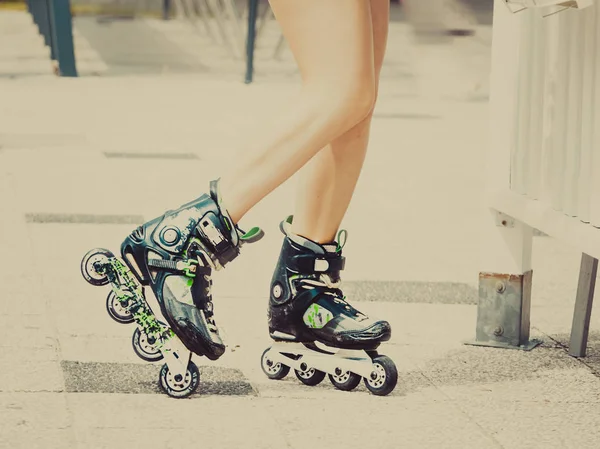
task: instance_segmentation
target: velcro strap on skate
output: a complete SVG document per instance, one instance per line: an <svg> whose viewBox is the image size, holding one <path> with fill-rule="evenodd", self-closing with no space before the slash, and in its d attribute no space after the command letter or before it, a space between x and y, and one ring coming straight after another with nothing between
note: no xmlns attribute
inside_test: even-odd
<svg viewBox="0 0 600 449"><path fill-rule="evenodd" d="M294 257L290 260L289 267L294 271L304 273L323 272L340 271L344 269L345 265L345 257L326 258L326 256L304 255L299 255Z"/></svg>
<svg viewBox="0 0 600 449"><path fill-rule="evenodd" d="M196 261L190 260L183 260L175 261L171 260L153 259L148 259L148 266L151 268L155 268L184 274L189 277L195 277L197 273L204 274L208 274L203 272L206 271L206 267L201 267Z"/></svg>
<svg viewBox="0 0 600 449"><path fill-rule="evenodd" d="M228 219L224 221L229 229L225 228L222 223L214 212L211 211L206 213L198 223L197 230L200 235L203 242L208 245L210 250L214 252L214 255L223 266L237 257L239 253L239 245L235 245L232 241L231 232L232 232L231 225Z"/></svg>

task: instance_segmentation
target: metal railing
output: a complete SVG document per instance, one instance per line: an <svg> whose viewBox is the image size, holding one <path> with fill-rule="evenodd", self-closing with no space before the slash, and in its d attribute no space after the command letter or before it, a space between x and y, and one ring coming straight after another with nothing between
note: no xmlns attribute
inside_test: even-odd
<svg viewBox="0 0 600 449"><path fill-rule="evenodd" d="M171 0L173 5L175 18L187 22L201 33L208 37L214 44L221 45L227 49L232 58L246 62L245 77L245 82L250 84L253 80L255 47L268 21L274 19L269 4L265 0L261 11L260 0L245 0L241 5L234 0ZM274 52L274 58L283 50L283 37L281 37Z"/></svg>
<svg viewBox="0 0 600 449"><path fill-rule="evenodd" d="M61 76L74 77L78 76L77 71L74 51L72 27L72 19L69 0L27 0L27 8L44 39L45 43L50 49L51 55L51 59L56 62L57 74Z"/></svg>

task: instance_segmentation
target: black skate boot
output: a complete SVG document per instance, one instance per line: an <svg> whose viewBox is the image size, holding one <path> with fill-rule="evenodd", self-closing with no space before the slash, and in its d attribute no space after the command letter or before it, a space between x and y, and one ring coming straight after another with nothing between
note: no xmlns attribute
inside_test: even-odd
<svg viewBox="0 0 600 449"><path fill-rule="evenodd" d="M311 343L316 341L335 348L358 350L374 350L383 342L388 341L391 337L391 325L386 321L370 318L357 310L348 303L340 287L340 271L344 269L345 259L342 255L341 246L336 242L324 245L319 244L291 232L292 216L282 223L280 227L285 236L278 262L272 279L268 313L269 332L272 340Z"/></svg>
<svg viewBox="0 0 600 449"><path fill-rule="evenodd" d="M239 255L242 244L257 241L263 236L262 230L254 228L246 234L235 226L222 204L218 189L218 181L212 181L209 192L175 210L169 211L137 228L121 244L121 256L142 285L149 285L155 294L163 315L174 332L191 352L216 361L224 352L225 348L214 319L211 292L211 270L220 270Z"/></svg>
<svg viewBox="0 0 600 449"><path fill-rule="evenodd" d="M316 386L328 375L330 381L338 389L348 391L355 389L363 379L367 389L375 395L384 396L393 392L398 380L398 371L392 359L377 352L380 344L391 339L391 327L388 322L367 317L349 304L340 288L340 271L344 269L345 260L341 252L344 242L321 245L291 232L292 216L280 226L285 236L280 255L272 280L268 312L269 333L274 343L262 353L261 368L270 379L282 380L292 368L303 385ZM343 235L343 231L338 234L338 242Z"/></svg>

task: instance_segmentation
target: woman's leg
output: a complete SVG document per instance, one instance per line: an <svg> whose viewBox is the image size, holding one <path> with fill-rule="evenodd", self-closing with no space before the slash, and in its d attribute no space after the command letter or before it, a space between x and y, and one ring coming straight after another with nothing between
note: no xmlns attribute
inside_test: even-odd
<svg viewBox="0 0 600 449"><path fill-rule="evenodd" d="M305 352L305 348L315 349L312 343L317 342L332 348L351 350L365 350L369 353L391 338L391 326L388 321L368 316L351 305L341 289L341 273L345 265L345 258L333 242L337 228L346 210L360 173L368 140L371 110L365 118L349 130L333 139L303 169L294 219L282 222L281 227L284 236L279 257L272 276L268 311L269 333L272 339L285 345L276 344L274 352L285 366L290 354L302 355L305 366L312 368L299 377L312 384L322 380L325 372L335 366L336 376L329 377L338 388L350 390L356 387L361 380L354 356L337 354L327 362L320 351L318 357L311 358L311 351ZM389 0L369 0L371 20L374 76L376 81L382 63L387 31ZM390 367L382 378L374 357L373 362L365 360L363 376L377 385L377 394L387 394L393 390L397 381L397 374L392 361L385 361ZM299 353L288 342L302 342Z"/></svg>
<svg viewBox="0 0 600 449"><path fill-rule="evenodd" d="M371 12L369 0L271 0L272 7L298 63L303 79L303 93L277 123L265 123L263 134L245 149L245 158L230 175L211 183L210 192L140 226L127 237L120 248L122 256L142 284L151 286L169 325L190 351L215 359L224 353L225 348L213 317L211 270L224 267L238 256L242 240L246 242L255 241L261 234L250 232L241 237L239 228L233 227L248 210L302 167L320 150L370 113L375 97ZM195 273L194 279L190 284L190 273Z"/></svg>
<svg viewBox="0 0 600 449"><path fill-rule="evenodd" d="M300 173L294 217L292 228L295 233L320 243L332 242L345 214L351 199L362 168L368 144L372 114L372 110L361 122L334 140L322 150L304 167ZM388 32L389 12L389 0L370 0L373 36L376 90L385 52Z"/></svg>
<svg viewBox="0 0 600 449"><path fill-rule="evenodd" d="M303 88L300 96L287 113L282 114L277 122L266 122L261 136L253 141L245 151L244 157L230 173L221 178L221 191L224 203L234 223L238 223L247 211L306 164L316 153L366 117L372 109L375 98L375 82L371 12L370 0L270 0L272 9L299 67L303 82Z"/></svg>

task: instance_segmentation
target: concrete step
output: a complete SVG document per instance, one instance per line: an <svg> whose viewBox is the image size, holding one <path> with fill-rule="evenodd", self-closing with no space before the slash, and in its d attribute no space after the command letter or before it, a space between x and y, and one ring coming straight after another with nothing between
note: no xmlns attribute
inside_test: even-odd
<svg viewBox="0 0 600 449"><path fill-rule="evenodd" d="M52 75L53 70L50 58L50 48L45 45L43 37L39 33L29 13L20 11L0 11L0 40L5 44L0 47L0 76L32 75Z"/></svg>

